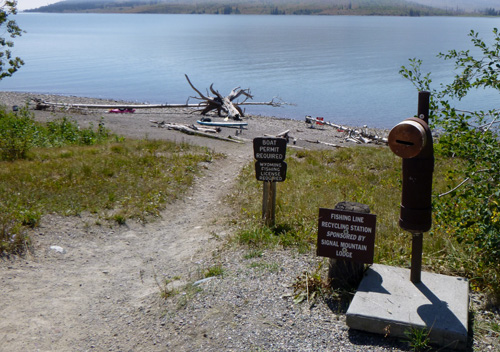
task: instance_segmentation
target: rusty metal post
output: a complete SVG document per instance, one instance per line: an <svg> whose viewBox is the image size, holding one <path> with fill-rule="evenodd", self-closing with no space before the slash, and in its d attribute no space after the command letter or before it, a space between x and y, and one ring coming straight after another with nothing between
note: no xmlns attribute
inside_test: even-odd
<svg viewBox="0 0 500 352"><path fill-rule="evenodd" d="M408 118L394 127L389 134L389 146L394 153L402 158L402 193L399 224L401 228L410 232L412 236L411 280L414 284L420 282L421 274L423 239L423 233L431 229L432 217L431 209L432 201L432 182L434 166L434 160L432 134L428 125L430 98L430 92L419 92L418 113L418 118Z"/></svg>
<svg viewBox="0 0 500 352"><path fill-rule="evenodd" d="M418 117L423 120L428 124L429 116L430 96L430 92L426 91L421 91L419 92L418 103Z"/></svg>
<svg viewBox="0 0 500 352"><path fill-rule="evenodd" d="M412 244L411 265L410 282L417 283L421 282L422 252L423 254L423 233L412 233ZM430 92L426 91L420 91L418 98L418 117L424 121L428 126L429 120ZM428 187L432 187L432 177L430 178L431 185L428 185Z"/></svg>
<svg viewBox="0 0 500 352"><path fill-rule="evenodd" d="M423 233L412 233L412 249L411 260L410 277L410 281L414 283L419 283L421 280L422 255L423 249Z"/></svg>

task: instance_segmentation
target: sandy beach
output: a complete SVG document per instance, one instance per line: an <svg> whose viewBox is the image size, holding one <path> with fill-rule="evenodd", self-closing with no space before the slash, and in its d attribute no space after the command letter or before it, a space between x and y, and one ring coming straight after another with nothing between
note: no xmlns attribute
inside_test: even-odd
<svg viewBox="0 0 500 352"><path fill-rule="evenodd" d="M84 126L90 123L97 124L102 121L113 133L134 138L143 138L177 140L181 140L196 144L216 147L221 144L226 148L227 143L220 143L213 139L190 136L177 131L156 128L156 124L149 122L153 121L200 126L195 122L203 117L196 109L186 108L151 109L138 109L132 114L116 114L108 113L109 109L80 109L56 108L43 111L35 109L34 99L50 102L66 104L114 104L118 106L128 102L66 96L31 94L25 93L0 92L0 103L8 108L15 105L22 106L29 104L30 109L35 115L36 119L42 121L59 118L65 116L70 116ZM251 142L255 137L264 136L274 136L289 130L290 141L289 145L301 148L336 148L332 144L340 147L357 143L347 140L348 133L339 129L324 125L305 123L305 117L300 121L269 116L251 115L251 108L247 108L248 114L242 119L249 124L242 130L235 128L224 128L216 136L225 137L237 137L241 140ZM389 131L360 126L347 126L354 129L383 137L387 136ZM222 121L224 119L213 114L207 115L214 121Z"/></svg>

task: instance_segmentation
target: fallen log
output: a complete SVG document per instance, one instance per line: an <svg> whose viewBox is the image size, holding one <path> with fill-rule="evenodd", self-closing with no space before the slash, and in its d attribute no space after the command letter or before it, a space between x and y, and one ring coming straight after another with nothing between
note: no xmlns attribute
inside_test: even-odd
<svg viewBox="0 0 500 352"><path fill-rule="evenodd" d="M205 95L193 85L186 73L185 77L190 87L199 95L195 97L188 97L186 104L131 104L127 103L119 104L81 104L63 103L44 101L38 98L32 98L36 105L35 110L45 110L50 108L79 109L138 109L193 108L200 109L202 116L215 109L220 117L222 112L226 113L226 119L231 118L235 120L239 120L244 116L244 112L240 105L266 105L274 107L279 107L283 105L292 105L284 102L278 98L274 98L268 102L247 102L248 99L254 99L249 89L242 89L239 87L234 88L226 97L222 96L218 91L213 88L213 82L210 86L210 91L214 96ZM196 99L201 102L194 104L188 103L190 98ZM245 98L241 101L236 101L241 96Z"/></svg>
<svg viewBox="0 0 500 352"><path fill-rule="evenodd" d="M387 138L378 136L379 135L369 133L365 131L351 128L346 126L338 125L327 121L321 120L317 118L313 118L310 116L305 116L306 123L315 123L321 125L325 125L333 127L342 132L346 132L347 134L346 141L354 142L359 144L364 143L371 143L373 142L387 144L388 140Z"/></svg>
<svg viewBox="0 0 500 352"><path fill-rule="evenodd" d="M35 110L44 110L48 108L53 108L57 107L67 109L75 108L78 109L120 109L118 108L127 109L146 109L169 108L196 108L200 106L200 104L125 104L89 104L67 103L63 103L44 101L40 99L36 98L32 98L36 105Z"/></svg>
<svg viewBox="0 0 500 352"><path fill-rule="evenodd" d="M341 148L343 147L336 144L325 142L324 142L317 140L301 139L302 140L309 143L320 144L336 148Z"/></svg>
<svg viewBox="0 0 500 352"><path fill-rule="evenodd" d="M157 109L180 108L185 108L202 109L202 113L211 105L204 102L196 103L174 104L131 104L127 103L119 104L94 104L72 103L65 103L46 101L36 98L31 98L35 103L35 110L46 110L52 108L59 108L67 110L74 109ZM273 107L280 107L289 103L279 101L275 101L274 99L268 102L240 102L235 104L240 105L265 105ZM237 109L242 109L237 106ZM241 116L245 116L242 113ZM192 111L196 112L197 110Z"/></svg>
<svg viewBox="0 0 500 352"><path fill-rule="evenodd" d="M229 139L233 139L242 143L251 142L251 140L249 139L237 136L233 136L229 135L228 137Z"/></svg>
<svg viewBox="0 0 500 352"><path fill-rule="evenodd" d="M292 137L289 136L289 134L290 130L286 130L276 135L264 134L264 136L274 137L278 138L282 138L286 139L287 143L289 143L291 137L294 141L295 144L296 139Z"/></svg>
<svg viewBox="0 0 500 352"><path fill-rule="evenodd" d="M213 133L219 132L215 129L210 129L210 132L204 131L199 130L196 126L193 125L189 126L180 124L172 123L168 123L164 121L158 122L160 121L150 120L150 122L156 124L156 127L161 128L165 128L179 131L190 135L194 135L206 137L220 140L232 142L237 143L243 143L240 141L229 138L218 136Z"/></svg>

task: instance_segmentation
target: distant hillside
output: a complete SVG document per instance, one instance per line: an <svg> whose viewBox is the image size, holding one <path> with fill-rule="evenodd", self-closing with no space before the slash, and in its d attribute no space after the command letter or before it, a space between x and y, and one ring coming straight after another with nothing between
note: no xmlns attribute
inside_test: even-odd
<svg viewBox="0 0 500 352"><path fill-rule="evenodd" d="M487 9L491 9L500 10L500 1L496 0L411 0L416 3L445 9L457 9L465 11L474 11L479 12L483 11Z"/></svg>
<svg viewBox="0 0 500 352"><path fill-rule="evenodd" d="M60 13L81 12L104 13L159 13L182 14L260 14L283 15L380 15L403 16L426 16L463 14L463 11L449 8L439 8L403 0L86 0L68 0L42 7L26 12L56 12Z"/></svg>

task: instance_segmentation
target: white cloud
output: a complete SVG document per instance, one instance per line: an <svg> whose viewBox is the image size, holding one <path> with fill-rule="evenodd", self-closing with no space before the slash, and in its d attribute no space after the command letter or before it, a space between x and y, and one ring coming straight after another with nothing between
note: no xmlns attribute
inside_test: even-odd
<svg viewBox="0 0 500 352"><path fill-rule="evenodd" d="M20 11L24 10L37 8L43 6L44 6L61 1L62 0L18 0L17 9Z"/></svg>

